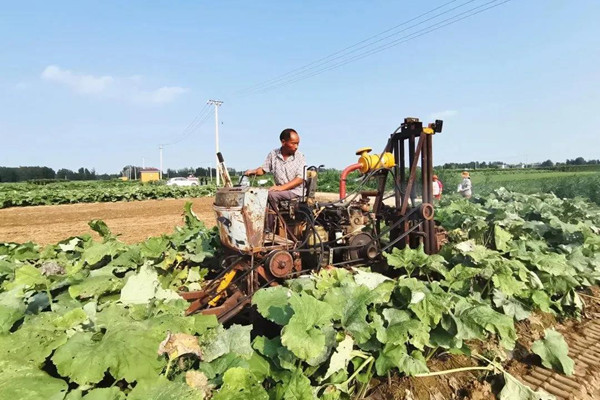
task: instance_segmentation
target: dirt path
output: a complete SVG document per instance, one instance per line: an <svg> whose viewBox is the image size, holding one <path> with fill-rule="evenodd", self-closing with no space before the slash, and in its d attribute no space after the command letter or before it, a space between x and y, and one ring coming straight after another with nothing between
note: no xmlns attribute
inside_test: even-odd
<svg viewBox="0 0 600 400"><path fill-rule="evenodd" d="M149 237L172 233L175 226L183 224L182 215L185 203L190 200L193 204L192 209L207 226L211 227L215 225L215 221L212 206L214 197L199 198L154 200L127 202L105 203L92 203L68 205L21 207L9 208L0 210L0 242L16 242L20 243L30 241L43 245L56 243L69 237L86 233L94 233L87 224L91 219L100 219L107 223L108 227L116 234L121 234L120 239L127 243L134 243L142 241Z"/></svg>

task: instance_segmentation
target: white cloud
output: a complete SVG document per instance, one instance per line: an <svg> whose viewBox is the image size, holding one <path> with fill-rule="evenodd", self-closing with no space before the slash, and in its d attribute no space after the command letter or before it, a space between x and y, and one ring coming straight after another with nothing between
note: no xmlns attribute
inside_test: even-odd
<svg viewBox="0 0 600 400"><path fill-rule="evenodd" d="M48 81L64 85L68 87L76 93L84 95L121 100L134 103L149 104L165 104L173 101L182 94L188 91L189 89L175 86L173 87L163 87L153 90L142 89L143 80L141 76L137 75L122 78L109 76L95 76L67 70L54 65L48 65L41 74L42 79Z"/></svg>
<svg viewBox="0 0 600 400"><path fill-rule="evenodd" d="M188 91L188 89L180 87L162 87L150 92L145 91L141 91L135 95L135 99L137 102L144 103L162 104L171 102L175 100L178 96Z"/></svg>
<svg viewBox="0 0 600 400"><path fill-rule="evenodd" d="M114 78L110 76L95 77L95 76L76 73L68 70L64 70L59 67L54 65L50 65L45 68L41 76L45 80L57 82L68 86L78 93L85 94L99 94L107 91L114 82Z"/></svg>
<svg viewBox="0 0 600 400"><path fill-rule="evenodd" d="M457 115L459 111L455 110L443 110L445 111L436 112L431 114L430 117L432 119L442 119L452 117Z"/></svg>

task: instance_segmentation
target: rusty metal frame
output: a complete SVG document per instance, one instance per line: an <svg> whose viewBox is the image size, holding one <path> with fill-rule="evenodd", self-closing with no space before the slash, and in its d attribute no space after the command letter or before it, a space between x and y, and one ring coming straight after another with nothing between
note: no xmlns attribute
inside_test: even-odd
<svg viewBox="0 0 600 400"><path fill-rule="evenodd" d="M423 204L433 204L433 198L432 180L433 174L432 134L424 133L422 122L417 119L407 118L401 126L392 133L384 150L394 154L395 164L393 171L395 190L395 202L397 213L394 220L402 219L410 209L415 207L417 192L416 188L417 170L420 164L421 170L421 188L420 193ZM439 249L434 220L423 218L417 222L405 219L401 226L395 229L391 233L392 240L401 237L397 242L398 247L403 248L422 241L427 254L435 254ZM379 177L377 195L375 199L374 211L379 221L383 217L383 198L385 194L385 187L389 171L383 170ZM415 224L419 225L419 228L414 228ZM382 229L378 226L378 232ZM406 172L408 166L408 177Z"/></svg>

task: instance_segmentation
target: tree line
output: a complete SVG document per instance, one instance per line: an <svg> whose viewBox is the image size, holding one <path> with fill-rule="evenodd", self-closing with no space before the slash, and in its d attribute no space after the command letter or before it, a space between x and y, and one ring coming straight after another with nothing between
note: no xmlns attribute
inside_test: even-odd
<svg viewBox="0 0 600 400"><path fill-rule="evenodd" d="M48 167L32 166L10 167L0 167L0 182L19 182L37 180L68 180L72 181L89 180L102 180L115 179L119 177L126 177L131 180L138 179L143 168L139 166L127 165L117 174L97 174L95 170L82 167L75 171L63 168L56 171ZM523 164L510 165L501 161L486 162L472 161L465 163L446 163L435 168L444 169L475 169L517 167L522 167ZM169 169L163 172L163 178L182 177L193 176L198 177L215 178L216 168L204 167L191 168ZM566 166L600 165L600 160L596 159L586 160L582 157L568 159L564 162L554 162L550 159L540 163L527 164L527 167L550 168L560 169ZM235 177L242 172L228 167L229 174Z"/></svg>
<svg viewBox="0 0 600 400"><path fill-rule="evenodd" d="M574 159L566 159L565 162L554 162L549 159L539 163L523 163L511 164L500 161L494 161L490 162L482 161L473 161L465 163L447 163L435 168L448 169L474 169L497 168L520 168L524 167L557 168L568 166L595 165L600 165L600 160L596 159L585 160L583 157L578 157Z"/></svg>
<svg viewBox="0 0 600 400"><path fill-rule="evenodd" d="M59 180L79 181L88 180L106 180L124 177L133 180L140 178L140 173L144 168L139 166L127 165L117 174L97 174L95 170L82 167L75 171L63 168L56 171L49 167L33 166L7 167L0 167L0 182L48 181ZM215 178L216 168L197 168L168 169L163 172L163 178L180 177L186 177L191 175L197 177ZM227 168L231 176L239 175L239 171L232 168Z"/></svg>
<svg viewBox="0 0 600 400"><path fill-rule="evenodd" d="M60 169L56 171L49 167L31 166L22 166L20 167L0 167L0 182L17 182L41 180L43 181L60 180L69 180L73 181L82 180L103 180L117 178L117 174L112 175L108 174L96 174L94 169L90 170L83 167L75 171L67 169Z"/></svg>

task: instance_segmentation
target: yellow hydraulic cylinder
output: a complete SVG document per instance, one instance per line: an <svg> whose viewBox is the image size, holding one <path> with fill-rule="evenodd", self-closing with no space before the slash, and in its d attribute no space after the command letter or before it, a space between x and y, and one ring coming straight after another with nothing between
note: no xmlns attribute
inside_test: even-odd
<svg viewBox="0 0 600 400"><path fill-rule="evenodd" d="M236 274L236 270L232 270L228 272L227 272L219 284L217 290L217 294L227 288L233 279ZM214 307L222 296L222 294L219 294L213 298L209 303L209 305Z"/></svg>
<svg viewBox="0 0 600 400"><path fill-rule="evenodd" d="M372 150L372 148L366 147L360 149L356 151L356 155L361 156L357 162L361 164L360 171L363 174L374 170L380 168L390 168L394 166L395 162L393 154L389 152L384 152L380 159L380 154L369 154Z"/></svg>

